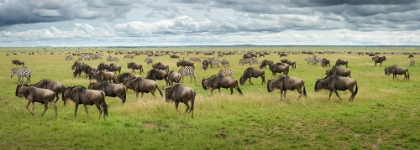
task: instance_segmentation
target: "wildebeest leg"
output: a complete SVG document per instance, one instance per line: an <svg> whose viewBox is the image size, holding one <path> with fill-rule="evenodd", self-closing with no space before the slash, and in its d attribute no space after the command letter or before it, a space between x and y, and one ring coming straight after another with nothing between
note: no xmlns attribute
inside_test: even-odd
<svg viewBox="0 0 420 150"><path fill-rule="evenodd" d="M280 98L282 101L283 95L283 90L280 89Z"/></svg>
<svg viewBox="0 0 420 150"><path fill-rule="evenodd" d="M99 112L99 119L100 119L102 114L102 110L100 104L99 103L95 103L96 106ZM87 108L85 104L85 108L87 112Z"/></svg>
<svg viewBox="0 0 420 150"><path fill-rule="evenodd" d="M55 93L56 98L55 102L57 102L59 99L59 97L58 93Z"/></svg>
<svg viewBox="0 0 420 150"><path fill-rule="evenodd" d="M342 100L337 91L338 90L334 90L335 93L340 100L341 102Z"/></svg>
<svg viewBox="0 0 420 150"><path fill-rule="evenodd" d="M179 101L175 101L175 105L177 112L178 114L179 112L178 107L179 105Z"/></svg>
<svg viewBox="0 0 420 150"><path fill-rule="evenodd" d="M52 103L50 104L54 107L55 113L56 118L57 116L57 107L54 101L49 102Z"/></svg>
<svg viewBox="0 0 420 150"><path fill-rule="evenodd" d="M45 102L44 105L44 110L41 116L43 116L47 110L48 108L48 102Z"/></svg>
<svg viewBox="0 0 420 150"><path fill-rule="evenodd" d="M76 118L77 111L78 109L78 105L79 107L78 103L76 103L75 108L74 118Z"/></svg>
<svg viewBox="0 0 420 150"><path fill-rule="evenodd" d="M298 101L300 99L303 94L302 90L300 89L302 88L297 88L297 92L299 93Z"/></svg>
<svg viewBox="0 0 420 150"><path fill-rule="evenodd" d="M211 95L213 95L213 91L214 89L209 90L211 91ZM219 92L220 94L220 91Z"/></svg>
<svg viewBox="0 0 420 150"><path fill-rule="evenodd" d="M329 100L330 100L333 90L330 90L329 96Z"/></svg>
<svg viewBox="0 0 420 150"><path fill-rule="evenodd" d="M251 78L250 76L249 81L251 85L254 85L251 81L252 76Z"/></svg>
<svg viewBox="0 0 420 150"><path fill-rule="evenodd" d="M186 102L182 102L185 104L187 108L185 112L186 114L190 108L189 103L188 105L188 101Z"/></svg>
<svg viewBox="0 0 420 150"><path fill-rule="evenodd" d="M194 74L192 74L193 77L195 82L196 82L196 78Z"/></svg>
<svg viewBox="0 0 420 150"><path fill-rule="evenodd" d="M90 119L89 113L88 112L88 108L86 104L84 104L85 112L86 112L89 119ZM100 112L101 114L101 111Z"/></svg>
<svg viewBox="0 0 420 150"><path fill-rule="evenodd" d="M27 102L26 109L33 115L35 114L28 108L31 103L31 100L28 99L28 104Z"/></svg>
<svg viewBox="0 0 420 150"><path fill-rule="evenodd" d="M138 98L138 93L140 92L136 91L136 98Z"/></svg>
<svg viewBox="0 0 420 150"><path fill-rule="evenodd" d="M233 87L230 87L231 94L233 94ZM220 87L219 89L219 94L220 92Z"/></svg>

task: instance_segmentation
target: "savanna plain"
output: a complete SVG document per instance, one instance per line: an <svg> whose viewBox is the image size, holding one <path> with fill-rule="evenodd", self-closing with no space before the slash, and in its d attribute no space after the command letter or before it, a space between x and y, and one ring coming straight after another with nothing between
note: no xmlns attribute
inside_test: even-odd
<svg viewBox="0 0 420 150"><path fill-rule="evenodd" d="M78 47L16 48L0 48L0 59L2 60L0 82L0 149L420 149L420 98L420 70L418 65L410 67L407 53L420 53L420 47L408 47L318 46L234 46L194 47L150 47L136 48ZM269 55L256 58L261 62L264 58L277 62L281 59L290 59L296 61L298 68L289 70L289 76L304 79L308 96L298 100L298 91L287 91L287 97L280 100L280 91L267 92L266 84L262 85L260 78L252 78L253 86L247 82L240 87L244 95L238 94L236 90L231 96L229 89L221 89L220 95L216 89L212 95L201 87L201 80L217 73L223 67L203 70L201 63L196 63L196 83L186 76L182 84L194 88L197 93L195 102L194 117L184 113L185 105L181 103L177 112L173 103L168 103L158 94L154 98L150 93L138 98L132 90L128 90L126 103L122 104L120 98L106 97L110 116L105 120L99 117L99 113L95 106L89 106L90 119L86 114L82 106L78 109L77 118L73 118L75 104L70 102L65 107L61 99L57 102L58 116L54 117L54 110L50 104L45 116L41 116L44 106L36 102L34 117L25 108L28 100L15 96L17 77L10 78L11 69L20 67L12 64L13 59L23 60L32 72L31 85L43 79L58 81L70 86L81 85L88 87L89 81L86 77L74 77L71 67L76 59L69 61L65 59L66 53L89 52L102 52L104 55L102 59L86 61L84 63L94 66L106 61L108 55L119 57L120 61L115 63L122 65L122 72L132 72L127 67L127 62L137 62L142 63L146 73L152 66L143 63L147 55L137 55L132 59L125 59L123 54L114 54L120 50L124 52L135 51L169 51L169 54L177 53L182 58L198 57L202 60L206 58L215 57L219 59L226 58L230 63L230 68L234 69L234 78L238 80L246 68L260 65L238 65L243 53L249 51L268 51ZM334 95L328 100L329 90L315 92L314 87L316 80L325 76L325 68L318 65L307 64L304 59L313 55L303 54L290 54L284 58L276 54L281 51L291 51L334 52L321 54L315 53L316 57L323 57L331 60L332 66L338 58L349 60L348 67L352 72L352 77L357 81L359 90L353 102L349 101L350 91L338 91L343 101L341 101ZM397 81L384 74L384 68L395 64L408 67L410 75L410 80L402 80L403 76L399 75ZM177 59L172 59L167 55L154 57L154 61L168 64L171 70L180 70L176 65ZM376 66L369 55L358 55L358 52L377 52L379 56L387 56L382 66ZM238 53L221 57L215 55L202 55L208 51L230 51ZM265 71L266 80L275 78L267 67ZM177 52L199 51L199 54L181 54ZM164 81L158 81L160 88L164 87ZM28 55L29 52L36 52L35 55ZM145 72L141 74L137 75L146 76Z"/></svg>

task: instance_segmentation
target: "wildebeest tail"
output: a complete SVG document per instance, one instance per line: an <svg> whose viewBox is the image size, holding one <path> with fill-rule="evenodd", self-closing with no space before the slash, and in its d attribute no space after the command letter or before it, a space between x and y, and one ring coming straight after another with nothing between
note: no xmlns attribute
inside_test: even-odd
<svg viewBox="0 0 420 150"><path fill-rule="evenodd" d="M303 89L303 93L305 97L307 96L306 87L305 89L304 81L302 81Z"/></svg>
<svg viewBox="0 0 420 150"><path fill-rule="evenodd" d="M240 88L237 80L236 81L236 86L238 91L242 96L243 94Z"/></svg>
<svg viewBox="0 0 420 150"><path fill-rule="evenodd" d="M155 84L155 87L159 92L161 96L162 97L163 97L163 93L161 91L158 86L158 84Z"/></svg>
<svg viewBox="0 0 420 150"><path fill-rule="evenodd" d="M355 93L353 99L355 97L358 91L358 88L357 81L355 81L356 89L355 88Z"/></svg>
<svg viewBox="0 0 420 150"><path fill-rule="evenodd" d="M105 94L106 93L102 92L102 101L103 99L102 105L105 117L106 116L108 116L108 105L106 103L105 98Z"/></svg>
<svg viewBox="0 0 420 150"><path fill-rule="evenodd" d="M193 93L191 100L191 109L190 107L189 111L192 115L192 118L194 118L193 112L194 108L194 105L196 94L195 90L192 91Z"/></svg>
<svg viewBox="0 0 420 150"><path fill-rule="evenodd" d="M123 103L125 103L126 99L126 98L127 93L126 95L127 89L124 85L123 88L124 86L123 97Z"/></svg>

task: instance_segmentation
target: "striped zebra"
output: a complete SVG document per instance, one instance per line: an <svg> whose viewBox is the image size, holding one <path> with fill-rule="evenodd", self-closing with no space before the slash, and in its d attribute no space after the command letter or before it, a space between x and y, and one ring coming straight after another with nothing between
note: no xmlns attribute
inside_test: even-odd
<svg viewBox="0 0 420 150"><path fill-rule="evenodd" d="M30 82L31 74L31 70L29 68L25 67L23 68L18 69L20 68L18 68L12 69L11 73L11 77L13 77L16 73L18 77L18 83L21 83L21 78L25 77L27 78L27 82Z"/></svg>
<svg viewBox="0 0 420 150"><path fill-rule="evenodd" d="M218 75L226 76L230 76L233 77L234 70L230 68L224 68L220 70L219 69Z"/></svg>
<svg viewBox="0 0 420 150"><path fill-rule="evenodd" d="M223 58L221 62L222 66L225 67L230 67L229 62L229 61Z"/></svg>
<svg viewBox="0 0 420 150"><path fill-rule="evenodd" d="M146 65L153 64L153 57L152 56L148 56L144 61L146 63L148 64Z"/></svg>
<svg viewBox="0 0 420 150"><path fill-rule="evenodd" d="M111 61L111 62L113 61L117 61L118 63L119 59L118 57L113 57L109 55L107 58L107 61Z"/></svg>
<svg viewBox="0 0 420 150"><path fill-rule="evenodd" d="M212 67L217 65L218 68L220 66L218 65L222 62L220 60L215 58L215 57L211 58L207 58L207 60L209 63L211 68L214 68Z"/></svg>
<svg viewBox="0 0 420 150"><path fill-rule="evenodd" d="M191 66L187 66L185 67L180 69L180 70L177 72L181 74L182 81L184 80L184 76L190 76L190 82L192 82L192 79L193 77L196 83L196 78L194 74L195 69Z"/></svg>
<svg viewBox="0 0 420 150"><path fill-rule="evenodd" d="M239 60L239 64L242 65L247 64L251 65L253 62L252 58L243 58Z"/></svg>

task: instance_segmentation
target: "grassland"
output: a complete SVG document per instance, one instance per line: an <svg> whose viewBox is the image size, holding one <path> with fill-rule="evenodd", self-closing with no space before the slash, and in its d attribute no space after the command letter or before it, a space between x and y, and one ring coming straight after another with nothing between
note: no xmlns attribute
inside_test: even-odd
<svg viewBox="0 0 420 150"><path fill-rule="evenodd" d="M36 115L32 116L25 108L27 101L15 96L17 77L10 78L10 69L18 67L11 64L12 59L22 59L33 72L32 83L46 78L63 82L68 85L82 85L87 86L89 82L87 78L74 78L70 67L74 61L64 61L64 52L110 50L117 50L108 48L72 48L60 49L46 48L38 51L47 51L44 55L29 55L20 52L37 51L38 48L0 48L0 59L4 62L0 67L0 112L1 116L0 127L0 149L420 149L420 132L419 127L420 113L419 88L420 90L419 66L408 67L409 60L405 54L386 54L387 59L382 67L374 65L369 56L343 53L327 54L317 54L318 57L324 57L334 61L339 58L347 59L354 79L358 80L359 92L352 103L347 100L350 96L349 91L339 92L343 99L341 103L335 95L328 101L328 91L314 92L315 80L324 76L326 68L316 65L308 65L303 59L309 56L302 54L290 55L286 58L297 61L297 69L290 70L289 76L302 78L305 82L308 97L297 100L298 95L297 91L287 91L287 98L280 100L279 91L268 93L265 85L261 85L261 79L252 79L255 85L247 84L240 86L245 95L240 95L236 92L232 95L225 89L219 94L210 95L210 91L205 91L201 86L201 79L217 73L219 68L205 71L199 67L196 71L197 81L190 83L187 77L183 84L194 88L197 92L194 119L183 113L185 106L180 104L181 113L177 114L173 103L168 103L160 96L155 98L149 94L136 100L134 91L129 90L126 104L122 104L118 98L106 97L110 113L107 120L99 119L96 107L89 107L90 120L83 109L79 109L78 118L73 118L74 104L63 105L61 99L58 105L58 117L54 117L52 106L42 118L43 105L36 104ZM418 52L418 47L292 47L229 47L166 47L127 49L121 48L121 50L171 50L175 51L190 50L267 50L271 51L300 50L321 51L410 52ZM384 67L395 64L410 68L410 81L397 80L393 81L391 76L384 75ZM238 61L242 55L225 56L235 71L234 76L237 80L249 65L239 66ZM123 65L123 71L129 71L126 66L129 61L143 62L145 55L136 56L133 60L123 59L123 55L116 55L122 60L117 63ZM177 60L170 59L169 56L155 57L155 62L160 61L169 64L171 69L178 70L175 64ZM267 59L279 61L280 57L274 53L258 60ZM84 61L90 65L97 65L104 60ZM207 57L202 54L198 55L180 56L187 58L194 56L201 58ZM266 69L266 78L273 78L271 72ZM145 71L152 67L145 65ZM165 82L159 81L159 85L163 86ZM49 55L52 50L55 55ZM17 56L11 53L17 51Z"/></svg>

